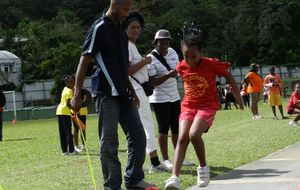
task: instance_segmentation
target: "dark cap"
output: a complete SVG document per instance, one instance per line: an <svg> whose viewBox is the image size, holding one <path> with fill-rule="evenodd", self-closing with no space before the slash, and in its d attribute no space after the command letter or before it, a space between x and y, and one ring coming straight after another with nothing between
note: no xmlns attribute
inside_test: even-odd
<svg viewBox="0 0 300 190"><path fill-rule="evenodd" d="M250 70L257 70L259 66L260 65L255 64L257 63L252 63L250 66Z"/></svg>

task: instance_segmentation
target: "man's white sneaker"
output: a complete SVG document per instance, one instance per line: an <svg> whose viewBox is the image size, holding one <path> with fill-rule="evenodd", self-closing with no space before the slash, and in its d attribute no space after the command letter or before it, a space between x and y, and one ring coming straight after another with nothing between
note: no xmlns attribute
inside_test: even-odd
<svg viewBox="0 0 300 190"><path fill-rule="evenodd" d="M160 163L158 166L155 166L151 165L149 171L149 173L155 173L164 172L168 172L168 168L166 168L164 164Z"/></svg>
<svg viewBox="0 0 300 190"><path fill-rule="evenodd" d="M182 166L194 166L195 164L194 163L187 160L184 160L182 164Z"/></svg>
<svg viewBox="0 0 300 190"><path fill-rule="evenodd" d="M202 167L199 166L197 169L197 185L200 187L205 187L209 184L210 180L210 170L208 166Z"/></svg>
<svg viewBox="0 0 300 190"><path fill-rule="evenodd" d="M165 180L166 185L165 186L165 190L179 190L180 188L180 181L179 177L178 177L174 175L172 176L166 181Z"/></svg>
<svg viewBox="0 0 300 190"><path fill-rule="evenodd" d="M300 126L299 123L292 120L292 121L289 122L289 125L292 126L297 127L295 126Z"/></svg>
<svg viewBox="0 0 300 190"><path fill-rule="evenodd" d="M171 172L173 168L173 165L171 161L169 160L165 160L161 163L166 170L167 168L167 171Z"/></svg>

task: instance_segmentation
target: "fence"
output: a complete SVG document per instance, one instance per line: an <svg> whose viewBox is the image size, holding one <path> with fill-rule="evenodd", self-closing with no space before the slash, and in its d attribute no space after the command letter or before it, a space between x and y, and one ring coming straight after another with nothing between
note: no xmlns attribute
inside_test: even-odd
<svg viewBox="0 0 300 190"><path fill-rule="evenodd" d="M54 80L40 80L35 82L23 85L22 92L15 92L15 101L17 110L27 109L32 111L31 112L35 111L37 106L53 106L51 100L50 91L54 84ZM299 67L292 68L284 66L276 67L276 73L281 75L282 80L289 80L293 78L300 78L300 64ZM249 71L249 67L236 67L230 69L230 73L232 74L237 82L238 83L243 80L245 76ZM11 93L7 93L5 94L7 101L6 105L4 110L10 111L14 110L14 101ZM259 68L259 74L264 78L269 72L269 66L263 66ZM91 89L91 79L87 77L84 82L84 86L89 90ZM182 96L183 93L183 86L181 78L178 78L178 87ZM290 89L288 90L292 89L292 82L284 85ZM223 84L225 84L225 78L220 78L216 80L218 80Z"/></svg>
<svg viewBox="0 0 300 190"><path fill-rule="evenodd" d="M25 107L32 107L44 105L52 105L50 92L54 84L54 81L49 79L50 80L40 80L35 82L29 83L25 83L22 88L22 92L15 92L15 101L17 109L21 109ZM13 98L12 93L5 93L6 99L6 104L5 109L8 110L12 110L14 109L13 105L14 101ZM87 79L84 81L84 85L89 91L91 87L91 80L90 78L86 78Z"/></svg>

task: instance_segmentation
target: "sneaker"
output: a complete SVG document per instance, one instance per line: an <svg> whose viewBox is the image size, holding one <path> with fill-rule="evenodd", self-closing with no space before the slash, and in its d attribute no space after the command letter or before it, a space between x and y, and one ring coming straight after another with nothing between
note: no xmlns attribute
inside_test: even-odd
<svg viewBox="0 0 300 190"><path fill-rule="evenodd" d="M79 153L79 152L83 151L78 147L76 146L75 145L74 150Z"/></svg>
<svg viewBox="0 0 300 190"><path fill-rule="evenodd" d="M184 160L182 164L184 166L194 166L195 164L194 163L187 160Z"/></svg>
<svg viewBox="0 0 300 190"><path fill-rule="evenodd" d="M156 187L156 186L147 182L143 180L139 181L137 184L131 185L126 185L126 189L128 190L133 189L144 189L152 187Z"/></svg>
<svg viewBox="0 0 300 190"><path fill-rule="evenodd" d="M86 150L85 145L82 145L81 147L81 151L85 151Z"/></svg>
<svg viewBox="0 0 300 190"><path fill-rule="evenodd" d="M257 115L258 120L259 119L263 118L263 116L259 115Z"/></svg>
<svg viewBox="0 0 300 190"><path fill-rule="evenodd" d="M292 121L289 122L289 125L292 126L297 127L295 126L300 126L298 122L292 120Z"/></svg>
<svg viewBox="0 0 300 190"><path fill-rule="evenodd" d="M163 163L161 163L157 166L155 166L151 165L149 171L149 173L153 173L166 172L168 171L168 167L167 169Z"/></svg>
<svg viewBox="0 0 300 190"><path fill-rule="evenodd" d="M169 160L165 160L160 164L164 165L162 166L167 169L167 171L171 172L173 168L173 165L171 161Z"/></svg>
<svg viewBox="0 0 300 190"><path fill-rule="evenodd" d="M62 155L65 156L69 154L68 152L63 152Z"/></svg>
<svg viewBox="0 0 300 190"><path fill-rule="evenodd" d="M263 117L259 115L255 115L251 118L254 120L258 120L262 118Z"/></svg>
<svg viewBox="0 0 300 190"><path fill-rule="evenodd" d="M180 181L179 177L178 177L174 175L172 176L166 181L165 180L166 185L165 186L165 190L179 190L180 188Z"/></svg>
<svg viewBox="0 0 300 190"><path fill-rule="evenodd" d="M208 166L202 167L199 166L197 169L197 183L199 187L205 187L209 184L210 180L210 170Z"/></svg>

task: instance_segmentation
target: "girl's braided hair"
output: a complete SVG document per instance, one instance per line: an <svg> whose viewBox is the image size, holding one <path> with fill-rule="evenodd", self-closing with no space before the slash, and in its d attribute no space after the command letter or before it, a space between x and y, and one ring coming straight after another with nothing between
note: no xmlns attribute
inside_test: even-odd
<svg viewBox="0 0 300 190"><path fill-rule="evenodd" d="M181 40L181 45L186 45L184 46L191 47L196 46L199 51L201 51L205 44L203 36L201 29L194 25L194 23L192 23L189 27L185 22L181 30L178 34Z"/></svg>

